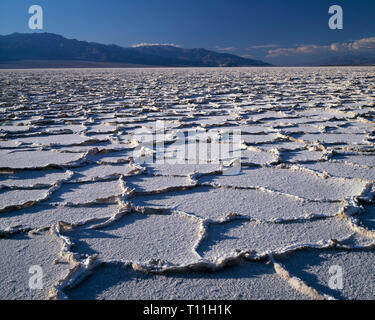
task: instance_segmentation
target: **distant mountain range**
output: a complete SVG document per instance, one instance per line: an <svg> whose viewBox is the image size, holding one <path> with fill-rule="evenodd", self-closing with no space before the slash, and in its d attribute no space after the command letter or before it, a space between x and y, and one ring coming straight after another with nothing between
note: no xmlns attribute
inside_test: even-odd
<svg viewBox="0 0 375 320"><path fill-rule="evenodd" d="M0 68L35 67L119 67L146 66L173 67L223 67L246 66L270 66L270 64L258 60L248 59L238 56L230 54L211 51L201 48L190 49L177 47L172 45L145 45L134 47L126 48L115 45L105 45L93 42L79 41L75 39L68 39L56 34L48 33L14 33L9 35L0 36Z"/></svg>

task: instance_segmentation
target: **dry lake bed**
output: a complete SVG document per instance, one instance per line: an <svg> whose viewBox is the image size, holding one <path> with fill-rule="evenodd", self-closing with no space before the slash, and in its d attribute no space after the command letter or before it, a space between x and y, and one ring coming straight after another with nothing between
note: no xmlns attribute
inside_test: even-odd
<svg viewBox="0 0 375 320"><path fill-rule="evenodd" d="M0 299L375 299L375 67L309 68L227 68L2 70L0 76Z"/></svg>

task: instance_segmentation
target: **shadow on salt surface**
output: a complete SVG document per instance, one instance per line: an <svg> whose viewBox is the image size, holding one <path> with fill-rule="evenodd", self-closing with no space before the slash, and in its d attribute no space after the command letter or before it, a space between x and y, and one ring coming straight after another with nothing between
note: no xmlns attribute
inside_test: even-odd
<svg viewBox="0 0 375 320"><path fill-rule="evenodd" d="M318 162L314 163L306 163L302 166L320 172L326 172L330 175L334 177L342 177L350 179L357 178L365 180L375 181L375 168L365 167L361 167L348 164L340 162Z"/></svg>
<svg viewBox="0 0 375 320"><path fill-rule="evenodd" d="M327 218L325 219L317 219L309 221L298 221L283 223L266 223L253 221L239 220L230 221L225 223L213 223L209 225L207 233L209 235L202 241L197 249L198 253L205 258L214 260L234 254L237 250L254 251L261 256L267 252L281 252L291 246L303 247L326 243L331 239L336 239L339 241L344 241L354 233L343 219ZM368 244L364 238L354 239L356 244Z"/></svg>
<svg viewBox="0 0 375 320"><path fill-rule="evenodd" d="M262 299L287 299L291 300L298 299L308 299L310 298L294 290L275 273L272 264L244 261L236 265L227 267L217 272L202 272L174 273L163 275L144 274L117 264L108 264L97 268L91 276L78 286L66 292L70 299L120 299L133 300L138 299L155 300L204 299L224 300L235 299L257 300Z"/></svg>
<svg viewBox="0 0 375 320"><path fill-rule="evenodd" d="M200 179L200 183L215 183L224 186L251 187L260 186L306 199L317 200L342 200L347 197L360 195L365 190L366 182L358 181L353 181L337 178L330 178L324 179L313 174L300 171L281 168L265 168L246 168L242 169L242 174L230 176L205 176Z"/></svg>
<svg viewBox="0 0 375 320"><path fill-rule="evenodd" d="M332 133L324 133L314 134L304 133L302 134L292 134L293 137L304 141L305 142L310 143L318 141L320 144L328 146L333 145L341 145L345 146L350 145L359 145L364 146L372 144L367 141L367 134L348 134L342 133L338 134Z"/></svg>
<svg viewBox="0 0 375 320"><path fill-rule="evenodd" d="M374 154L365 155L367 154L360 154L353 152L336 152L332 159L335 160L345 162L353 163L361 166L374 167L375 167L375 159L373 155Z"/></svg>
<svg viewBox="0 0 375 320"><path fill-rule="evenodd" d="M125 164L105 164L99 165L95 164L91 165L92 164L75 169L73 169L74 173L74 181L93 181L99 178L114 178L121 175L126 175L130 174L133 169L129 166Z"/></svg>
<svg viewBox="0 0 375 320"><path fill-rule="evenodd" d="M309 286L315 288L321 293L327 294L337 299L357 299L370 300L374 299L375 285L375 267L373 262L375 258L375 253L371 251L356 249L348 250L322 250L308 249L289 254L280 259L276 259L285 267L290 274L299 278ZM338 288L330 288L330 281L331 277L338 274L337 269L331 273L329 271L332 266L340 267L342 271L342 289Z"/></svg>
<svg viewBox="0 0 375 320"><path fill-rule="evenodd" d="M43 170L17 171L13 173L5 174L0 174L0 185L16 187L27 187L39 185L45 186L49 186L64 178L68 178L69 174L64 170L53 169L49 170Z"/></svg>
<svg viewBox="0 0 375 320"><path fill-rule="evenodd" d="M293 150L291 151L281 151L281 157L283 162L307 162L316 161L321 160L324 154L323 153L318 151L302 150Z"/></svg>
<svg viewBox="0 0 375 320"><path fill-rule="evenodd" d="M138 193L145 192L156 192L161 190L192 186L186 177L161 176L141 175L136 175L132 176L126 177L124 179L127 187L131 189L135 189Z"/></svg>
<svg viewBox="0 0 375 320"><path fill-rule="evenodd" d="M97 202L98 199L103 199L117 196L123 194L119 183L116 179L111 181L91 182L69 184L65 184L52 195L50 199L50 203L55 203L62 204L66 203L83 204Z"/></svg>
<svg viewBox="0 0 375 320"><path fill-rule="evenodd" d="M314 214L323 214L327 216L333 216L342 208L342 203L316 202L304 202L288 196L256 190L248 190L225 188L214 188L210 186L200 186L190 190L176 191L163 194L144 196L140 196L130 199L131 203L136 206L147 207L169 208L186 212L203 218L220 219L231 213L245 215L264 220L280 219L293 219L307 215ZM201 205L204 201L204 206Z"/></svg>
<svg viewBox="0 0 375 320"><path fill-rule="evenodd" d="M271 153L272 152L260 151L253 151L245 149L246 150L241 150L241 163L247 164L248 163L261 165L262 164L267 164L278 161L277 160L277 156L276 155Z"/></svg>
<svg viewBox="0 0 375 320"><path fill-rule="evenodd" d="M220 170L220 164L209 164L211 163L203 164L179 163L170 163L169 164L167 160L166 163L160 163L162 164L154 163L150 163L143 165L147 167L147 172L150 174L166 175L187 176L194 172L198 172L202 174L207 173L214 172Z"/></svg>
<svg viewBox="0 0 375 320"><path fill-rule="evenodd" d="M364 212L359 218L362 223L363 226L370 230L375 230L375 204L370 204L372 205L365 205L364 208Z"/></svg>
<svg viewBox="0 0 375 320"><path fill-rule="evenodd" d="M255 147L268 151L272 149L277 149L280 151L287 151L300 150L304 150L305 146L305 144L300 142L292 141L294 142L288 141L274 141L274 142L267 144L259 144Z"/></svg>
<svg viewBox="0 0 375 320"><path fill-rule="evenodd" d="M116 150L109 152L100 153L93 155L88 156L88 160L89 159L96 162L103 163L115 164L118 163L124 163L128 162L130 157L133 156L134 151L131 149L126 149L124 150Z"/></svg>
<svg viewBox="0 0 375 320"><path fill-rule="evenodd" d="M63 135L53 135L22 137L14 138L15 141L22 143L26 145L41 146L58 146L77 145L82 144L89 141L89 137L84 136L76 134L65 134Z"/></svg>
<svg viewBox="0 0 375 320"><path fill-rule="evenodd" d="M47 203L33 205L33 206L15 211L0 213L0 229L5 229L8 227L21 226L34 228L47 227L57 223L59 221L63 221L69 223L77 223L82 221L86 221L90 219L103 219L111 216L118 211L118 205L110 205L98 204L90 206L78 207L62 207L49 205L47 201Z"/></svg>
<svg viewBox="0 0 375 320"><path fill-rule="evenodd" d="M229 235L228 232L229 229L234 229L242 226L249 221L245 220L235 220L231 221L221 224L213 224L209 226L208 236L201 242L197 250L203 257L205 252L209 251L212 249L222 241L239 240L241 239L240 235ZM237 248L232 248L235 249Z"/></svg>

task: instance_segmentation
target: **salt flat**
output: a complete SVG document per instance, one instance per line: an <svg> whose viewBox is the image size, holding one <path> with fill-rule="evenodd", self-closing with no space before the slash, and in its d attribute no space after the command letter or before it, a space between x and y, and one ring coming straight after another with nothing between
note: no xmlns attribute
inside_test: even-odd
<svg viewBox="0 0 375 320"><path fill-rule="evenodd" d="M374 299L375 230L374 215L375 169L375 67L310 68L228 68L1 70L0 76L0 299ZM39 289L32 286L32 266L41 266L43 282ZM332 287L333 270L342 270L341 286Z"/></svg>

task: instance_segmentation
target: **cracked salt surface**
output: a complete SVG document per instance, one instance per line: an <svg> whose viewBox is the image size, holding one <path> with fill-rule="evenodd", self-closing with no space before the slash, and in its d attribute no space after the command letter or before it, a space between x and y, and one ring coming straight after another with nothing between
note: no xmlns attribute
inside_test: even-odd
<svg viewBox="0 0 375 320"><path fill-rule="evenodd" d="M285 223L268 223L253 221L236 220L223 224L213 224L208 227L208 236L198 250L204 257L208 258L215 259L230 253L234 250L252 250L261 255L267 252L283 252L290 247L307 247L317 245L322 245L332 239L343 241L349 238L353 234L353 230L349 227L345 221L331 218L308 221L300 221ZM278 237L273 236L278 233Z"/></svg>
<svg viewBox="0 0 375 320"><path fill-rule="evenodd" d="M273 68L85 70L17 70L0 72L0 84L7 87L0 94L0 251L2 259L0 266L0 299L373 299L375 230L374 215L375 172L374 77L375 67L357 68ZM241 141L225 145L240 153L242 171L236 175L226 175L221 161L230 159L218 158L219 138L234 130L241 132ZM155 153L143 148L145 155L165 156L166 163L136 163L134 155L142 139L136 132L155 130L165 138L164 145L158 143ZM30 290L28 268L39 264L45 273L43 290ZM329 269L334 264L343 268L343 290L329 288ZM192 144L198 140L197 152L185 154L183 136ZM163 121L164 133L156 120Z"/></svg>
<svg viewBox="0 0 375 320"><path fill-rule="evenodd" d="M333 216L343 208L344 204L340 203L320 202L308 202L286 195L258 190L247 189L217 188L202 186L183 191L178 191L157 195L136 197L131 200L134 206L140 207L161 208L169 208L198 216L202 218L213 219L217 220L231 214L236 214L262 220L295 219L302 218L306 216L322 215ZM203 206L201 201L205 201Z"/></svg>
<svg viewBox="0 0 375 320"><path fill-rule="evenodd" d="M61 166L68 165L73 162L81 159L83 155L82 154L60 153L55 152L51 151L27 150L23 151L10 151L0 150L0 155L1 159L0 164L0 169L4 168L17 169L27 169L42 168L47 167L52 165L57 166Z"/></svg>
<svg viewBox="0 0 375 320"><path fill-rule="evenodd" d="M199 230L198 226L192 219L188 219L177 215L167 215L160 214L150 215L134 213L124 216L116 223L100 229L88 229L84 227L78 228L66 234L75 244L74 251L83 254L90 254L99 253L100 257L106 260L121 260L125 259L129 260L142 262L150 260L150 257L167 261L178 264L193 262L198 258L192 249Z"/></svg>
<svg viewBox="0 0 375 320"><path fill-rule="evenodd" d="M75 224L83 221L94 220L107 219L114 215L119 209L117 205L105 204L100 204L88 205L80 207L68 206L61 207L49 205L48 202L15 211L5 212L0 215L0 233L10 227L16 227L26 229L34 229L48 227L55 224L60 221Z"/></svg>
<svg viewBox="0 0 375 320"><path fill-rule="evenodd" d="M29 170L31 171L19 171L12 174L6 175L0 175L0 185L4 187L25 188L48 187L52 185L60 180L68 178L72 175L72 172L68 170L67 171L63 170L33 170L35 171Z"/></svg>
<svg viewBox="0 0 375 320"><path fill-rule="evenodd" d="M291 169L262 167L263 168L255 168L243 169L240 174L233 176L218 176L214 177L206 176L199 181L202 183L211 183L215 185L242 188L266 188L270 190L314 201L335 200L342 200L348 197L359 196L363 194L368 184L367 181L354 180L348 180L340 178L329 178L323 179L311 173L304 172L303 170L295 170Z"/></svg>
<svg viewBox="0 0 375 320"><path fill-rule="evenodd" d="M62 205L73 205L88 204L105 201L106 199L110 200L116 197L121 195L123 191L120 184L117 180L112 181L108 181L92 182L76 184L66 184L64 185L52 195L51 200L50 198L51 203L57 206Z"/></svg>

